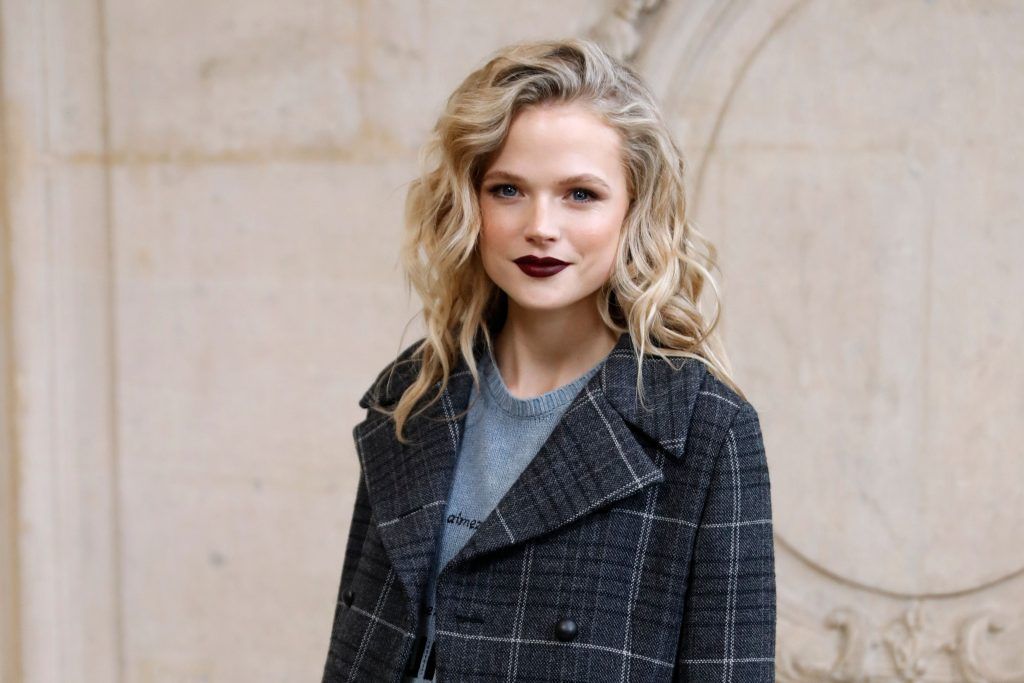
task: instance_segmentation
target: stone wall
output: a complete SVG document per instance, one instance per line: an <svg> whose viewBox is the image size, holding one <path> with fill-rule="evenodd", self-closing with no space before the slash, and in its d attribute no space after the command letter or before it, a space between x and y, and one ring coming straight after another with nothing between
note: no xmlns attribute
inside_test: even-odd
<svg viewBox="0 0 1024 683"><path fill-rule="evenodd" d="M3 91L0 204L0 666L4 681L317 681L323 665L358 468L350 431L361 415L356 401L381 366L420 332L396 262L405 187L416 170L416 154L449 91L496 47L521 39L591 34L634 63L656 90L689 162L691 208L698 226L720 246L726 341L741 384L760 413L772 477L779 587L778 679L790 681L1024 681L1024 364L1022 134L1015 115L1024 99L1024 6L1015 2L763 0L436 2L405 0L277 3L0 0L0 87Z"/></svg>

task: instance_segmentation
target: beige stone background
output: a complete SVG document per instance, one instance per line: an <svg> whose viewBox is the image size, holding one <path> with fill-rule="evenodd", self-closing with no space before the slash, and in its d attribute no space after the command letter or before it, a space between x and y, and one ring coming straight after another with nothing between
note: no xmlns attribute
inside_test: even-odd
<svg viewBox="0 0 1024 683"><path fill-rule="evenodd" d="M416 153L449 91L493 50L511 40L591 34L636 65L655 89L689 160L693 217L721 248L726 338L739 379L759 411L772 475L779 593L778 674L781 681L919 681L1024 682L1024 224L1024 133L1024 3L1013 0L615 0L195 2L0 0L0 180L0 670L4 683L313 681L322 674L357 471L350 429L361 417L356 401L378 369L419 331L396 264L404 188L415 172Z"/></svg>

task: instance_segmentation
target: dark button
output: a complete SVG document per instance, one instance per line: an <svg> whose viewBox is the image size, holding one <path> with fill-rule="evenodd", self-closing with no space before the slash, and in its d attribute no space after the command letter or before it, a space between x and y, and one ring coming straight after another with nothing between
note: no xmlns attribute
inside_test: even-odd
<svg viewBox="0 0 1024 683"><path fill-rule="evenodd" d="M346 590L343 595L343 600L346 606L351 606L354 601L355 593L351 590Z"/></svg>
<svg viewBox="0 0 1024 683"><path fill-rule="evenodd" d="M573 639L577 633L577 625L572 619L567 618L559 620L555 626L556 636L560 641L567 641Z"/></svg>

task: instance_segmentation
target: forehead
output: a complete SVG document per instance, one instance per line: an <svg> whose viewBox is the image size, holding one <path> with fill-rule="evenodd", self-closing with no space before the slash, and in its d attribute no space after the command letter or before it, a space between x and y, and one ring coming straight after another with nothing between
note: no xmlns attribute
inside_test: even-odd
<svg viewBox="0 0 1024 683"><path fill-rule="evenodd" d="M502 147L490 167L528 177L540 177L550 172L562 175L572 173L599 172L611 181L616 174L621 174L621 140L618 132L597 115L578 103L559 103L529 106L517 113Z"/></svg>

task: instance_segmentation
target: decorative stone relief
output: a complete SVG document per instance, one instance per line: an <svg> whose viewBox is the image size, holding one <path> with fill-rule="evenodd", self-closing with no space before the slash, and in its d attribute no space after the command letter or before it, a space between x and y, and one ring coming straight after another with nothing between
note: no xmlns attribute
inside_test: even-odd
<svg viewBox="0 0 1024 683"><path fill-rule="evenodd" d="M635 54L642 40L637 24L642 12L649 12L661 4L662 0L618 0L613 7L588 33L588 37L600 43L608 52L621 59L627 60Z"/></svg>
<svg viewBox="0 0 1024 683"><path fill-rule="evenodd" d="M838 681L853 683L865 683L879 678L868 673L869 649L883 647L888 656L888 664L902 681L936 680L931 676L940 659L948 659L946 668L957 672L969 683L1024 683L1024 670L1014 673L1002 671L980 652L985 632L996 633L1005 629L1004 616L989 614L982 614L963 619L956 633L944 636L936 632L926 617L922 602L913 600L903 613L880 628L874 626L866 616L849 607L836 608L827 616L826 626L839 632L840 642L837 654L831 664L810 663L790 652L779 657L777 670L778 680L799 683Z"/></svg>

